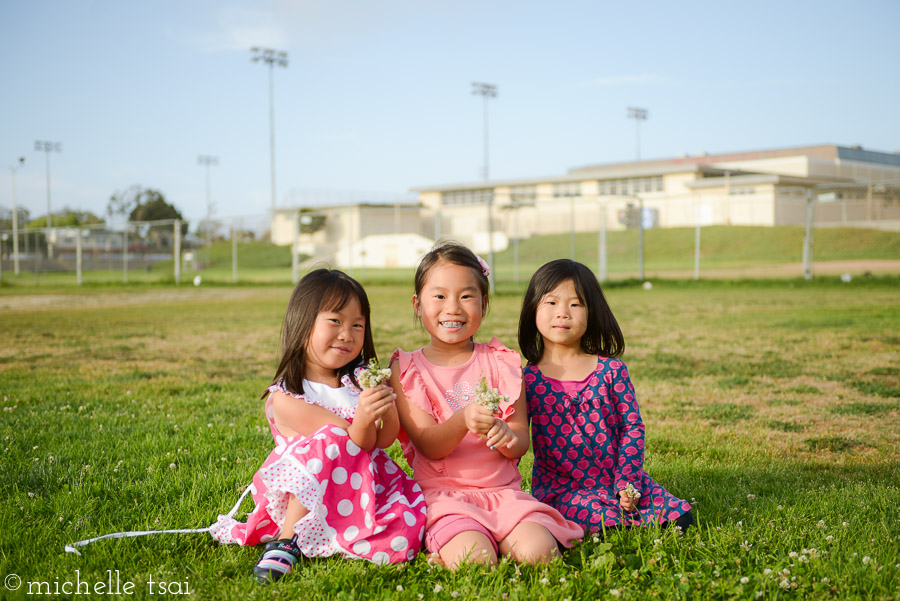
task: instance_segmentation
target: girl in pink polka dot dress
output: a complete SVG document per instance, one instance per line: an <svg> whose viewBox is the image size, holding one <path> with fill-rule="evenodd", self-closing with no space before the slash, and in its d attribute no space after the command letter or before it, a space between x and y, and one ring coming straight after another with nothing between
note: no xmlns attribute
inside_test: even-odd
<svg viewBox="0 0 900 601"><path fill-rule="evenodd" d="M254 476L251 490L256 506L244 524L224 515L210 528L211 535L222 544L267 545L253 573L265 585L290 572L301 557L326 557L337 554L347 558L364 559L378 564L395 563L412 559L420 549L425 520L425 502L421 488L402 471L383 450L396 440L399 426L393 390L384 384L361 390L356 375L375 354L370 325L370 309L366 293L356 281L340 271L321 269L308 273L297 285L289 302L283 326L282 358L272 384L266 391L265 411L276 446Z"/></svg>
<svg viewBox="0 0 900 601"><path fill-rule="evenodd" d="M447 243L432 250L421 261L415 279L414 309L432 340L426 347L412 352L397 350L392 358L392 387L397 393L397 408L402 426L401 445L428 502L425 545L452 569L465 562L496 564L499 555L530 563L549 561L556 555L559 543L567 547L584 534L581 528L522 490L518 462L530 446L519 354L500 343L496 338L485 344L472 341L483 319L488 303L488 266L468 249L458 244ZM495 409L475 401L481 380L507 397Z"/></svg>
<svg viewBox="0 0 900 601"><path fill-rule="evenodd" d="M543 265L531 279L523 303L519 328L519 345L529 362L523 371L534 445L532 493L592 533L607 527L659 524L674 524L685 529L693 523L690 504L666 491L643 471L644 449L644 427L627 367L617 358L624 350L624 338L593 273L583 264L562 258Z"/></svg>

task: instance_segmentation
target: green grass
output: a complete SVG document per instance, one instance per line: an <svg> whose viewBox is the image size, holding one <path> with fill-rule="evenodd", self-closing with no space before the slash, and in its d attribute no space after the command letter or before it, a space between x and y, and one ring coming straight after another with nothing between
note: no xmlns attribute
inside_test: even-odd
<svg viewBox="0 0 900 601"><path fill-rule="evenodd" d="M670 491L692 502L698 525L684 536L651 528L609 533L604 541L590 537L548 566L468 567L456 573L430 566L424 557L393 568L335 559L304 562L295 575L267 590L249 578L259 549L216 545L205 533L100 541L83 549L83 557L62 553L67 543L119 530L205 527L230 508L272 446L259 398L275 367L281 321L290 286L173 286L169 285L15 286L0 290L0 437L0 573L32 582L106 581L108 569L135 584L133 598L163 598L149 592L147 580L185 583L196 599L476 599L629 599L790 599L899 599L900 415L892 391L900 388L897 360L900 314L895 307L900 281L875 278L846 285L830 282L660 282L649 291L625 282L604 288L626 336L626 361L635 384L646 429L646 472ZM409 309L411 278L373 276L367 287L373 307L376 347L383 360L395 346L414 349L426 342ZM496 335L513 347L523 287L503 282L478 337ZM530 453L519 466L529 487ZM3 589L0 599L32 598Z"/></svg>

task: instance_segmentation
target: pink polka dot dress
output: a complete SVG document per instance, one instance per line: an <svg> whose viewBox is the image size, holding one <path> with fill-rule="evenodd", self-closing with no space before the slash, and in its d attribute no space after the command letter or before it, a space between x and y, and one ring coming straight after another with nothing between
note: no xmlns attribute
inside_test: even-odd
<svg viewBox="0 0 900 601"><path fill-rule="evenodd" d="M251 491L256 505L244 524L223 514L210 528L211 536L222 544L256 545L273 539L281 533L290 494L294 494L309 512L294 525L299 547L305 557L327 557L337 554L347 558L364 559L380 565L412 560L420 549L424 532L426 505L421 488L379 447L367 452L353 442L345 429L332 425L324 426L310 436L282 436L274 422L271 395L264 406L276 446L254 476ZM351 422L356 412L359 390L346 377L341 388L332 388L320 383L303 381L304 396L289 392L279 384L269 388L322 407Z"/></svg>
<svg viewBox="0 0 900 601"><path fill-rule="evenodd" d="M625 364L617 359L599 357L595 370L582 382L559 381L546 377L536 365L529 365L524 370L529 416L531 421L534 453L532 488L534 496L557 509L567 518L583 526L586 532L601 530L602 526L645 525L674 521L691 509L690 504L668 492L643 471L644 451L644 428L633 387ZM616 495L630 483L642 494L633 513L623 514Z"/></svg>

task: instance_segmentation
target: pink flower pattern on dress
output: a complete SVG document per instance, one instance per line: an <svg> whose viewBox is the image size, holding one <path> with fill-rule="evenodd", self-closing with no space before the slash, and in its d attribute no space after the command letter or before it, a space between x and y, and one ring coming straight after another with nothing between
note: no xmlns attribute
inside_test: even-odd
<svg viewBox="0 0 900 601"><path fill-rule="evenodd" d="M556 508L567 518L583 526L586 531L598 531L604 526L662 523L676 519L691 509L690 504L673 496L643 472L644 448L644 427L626 365L619 360L599 357L594 373L577 395L568 395L542 374L538 366L530 365L523 369L534 450L532 495ZM635 512L623 515L616 495L630 483L642 494Z"/></svg>

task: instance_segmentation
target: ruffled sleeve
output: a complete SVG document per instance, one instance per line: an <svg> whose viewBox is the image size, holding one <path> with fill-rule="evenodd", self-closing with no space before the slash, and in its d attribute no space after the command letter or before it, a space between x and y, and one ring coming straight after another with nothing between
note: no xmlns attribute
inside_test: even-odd
<svg viewBox="0 0 900 601"><path fill-rule="evenodd" d="M275 392L278 392L290 397L304 401L309 404L316 404L314 401L301 394L296 393L289 390L285 387L283 379L279 378L279 380L275 382L266 389L271 394Z"/></svg>
<svg viewBox="0 0 900 601"><path fill-rule="evenodd" d="M398 364L400 385L404 394L412 405L439 420L444 419L440 408L435 408L428 397L427 387L420 370L414 365L413 354L398 348L393 353L390 360L390 365Z"/></svg>
<svg viewBox="0 0 900 601"><path fill-rule="evenodd" d="M507 396L508 400L500 404L500 419L505 420L515 412L514 403L522 393L523 374L520 354L502 344L496 336L486 346L492 358L491 362L497 372L492 375L492 386L498 388L500 394Z"/></svg>

